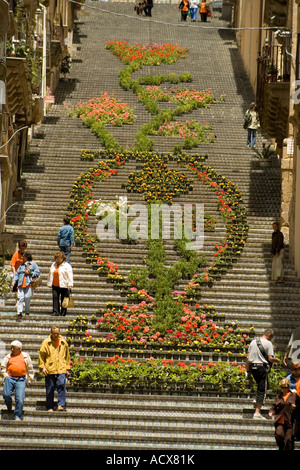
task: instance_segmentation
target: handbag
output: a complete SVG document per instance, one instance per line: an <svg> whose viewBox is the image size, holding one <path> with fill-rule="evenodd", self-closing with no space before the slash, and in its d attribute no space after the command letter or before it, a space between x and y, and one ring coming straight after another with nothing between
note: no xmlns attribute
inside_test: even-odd
<svg viewBox="0 0 300 470"><path fill-rule="evenodd" d="M42 284L42 280L40 276L34 278L32 278L31 282L31 286L35 289Z"/></svg>
<svg viewBox="0 0 300 470"><path fill-rule="evenodd" d="M15 281L15 282L12 287L12 291L15 292L17 292L18 288L18 281Z"/></svg>
<svg viewBox="0 0 300 470"><path fill-rule="evenodd" d="M62 303L62 307L66 309L69 308L73 308L74 306L74 302L73 298L70 293L70 296L69 297L65 297Z"/></svg>

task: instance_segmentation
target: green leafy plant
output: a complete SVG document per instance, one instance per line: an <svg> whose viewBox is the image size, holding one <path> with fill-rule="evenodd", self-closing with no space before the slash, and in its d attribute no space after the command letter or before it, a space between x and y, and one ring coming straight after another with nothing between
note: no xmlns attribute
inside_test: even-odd
<svg viewBox="0 0 300 470"><path fill-rule="evenodd" d="M270 159L275 153L273 149L271 148L271 144L269 144L263 143L261 151L256 148L253 148L254 151L259 159Z"/></svg>
<svg viewBox="0 0 300 470"><path fill-rule="evenodd" d="M0 296L2 297L6 297L7 295L11 290L11 278L7 270L8 269L3 268L0 272Z"/></svg>

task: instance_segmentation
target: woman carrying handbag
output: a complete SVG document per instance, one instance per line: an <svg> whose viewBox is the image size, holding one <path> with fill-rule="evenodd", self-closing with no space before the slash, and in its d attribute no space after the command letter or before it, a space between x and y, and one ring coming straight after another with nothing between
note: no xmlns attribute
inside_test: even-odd
<svg viewBox="0 0 300 470"><path fill-rule="evenodd" d="M59 252L54 255L54 262L51 266L49 272L47 286L53 289L52 290L53 309L52 316L65 316L67 312L67 308L65 306L64 299L70 296L70 292L73 286L73 273L72 268L70 264L66 262L66 256L63 252Z"/></svg>

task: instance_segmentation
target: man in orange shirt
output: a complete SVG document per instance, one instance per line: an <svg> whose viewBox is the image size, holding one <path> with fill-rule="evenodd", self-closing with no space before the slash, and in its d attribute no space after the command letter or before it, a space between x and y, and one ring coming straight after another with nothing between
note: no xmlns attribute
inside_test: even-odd
<svg viewBox="0 0 300 470"><path fill-rule="evenodd" d="M7 407L8 411L12 411L12 395L15 391L15 402L14 419L19 420L23 420L23 409L25 397L25 389L27 384L29 387L34 378L34 373L31 359L28 353L22 352L22 343L16 340L11 343L11 353L6 355L1 364L1 373L4 378L3 397Z"/></svg>

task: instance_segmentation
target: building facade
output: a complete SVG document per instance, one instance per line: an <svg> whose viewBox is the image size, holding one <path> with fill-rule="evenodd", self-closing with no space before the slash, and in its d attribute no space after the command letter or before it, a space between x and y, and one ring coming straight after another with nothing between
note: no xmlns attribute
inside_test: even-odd
<svg viewBox="0 0 300 470"><path fill-rule="evenodd" d="M36 127L41 122L49 107L57 85L62 75L62 64L70 59L72 47L74 20L83 2L74 3L68 0L0 0L0 152L0 242L9 246L11 237L5 233L6 214L15 199L22 195L22 189L20 184L22 171L22 163L30 146L30 142Z"/></svg>
<svg viewBox="0 0 300 470"><path fill-rule="evenodd" d="M274 144L281 166L281 218L280 223L289 247L290 258L295 267L298 276L300 276L300 66L300 0L228 0L232 5L232 24L237 30L236 37L243 61L254 91L261 118L262 129L268 136Z"/></svg>

